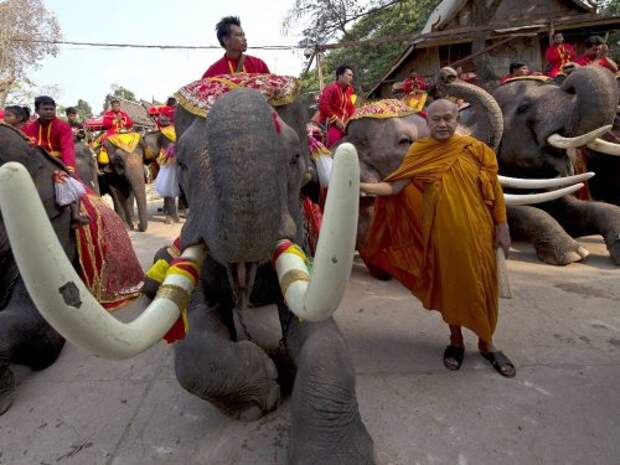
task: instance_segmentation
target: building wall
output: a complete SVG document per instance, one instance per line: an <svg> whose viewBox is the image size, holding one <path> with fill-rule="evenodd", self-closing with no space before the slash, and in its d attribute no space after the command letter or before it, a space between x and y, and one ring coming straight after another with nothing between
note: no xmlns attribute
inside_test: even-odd
<svg viewBox="0 0 620 465"><path fill-rule="evenodd" d="M439 47L428 47L430 48L419 49L414 51L407 61L403 63L392 77L391 81L382 83L379 89L375 94L382 98L390 98L392 95L391 88L393 83L403 80L413 72L425 76L434 76L440 67L439 52Z"/></svg>

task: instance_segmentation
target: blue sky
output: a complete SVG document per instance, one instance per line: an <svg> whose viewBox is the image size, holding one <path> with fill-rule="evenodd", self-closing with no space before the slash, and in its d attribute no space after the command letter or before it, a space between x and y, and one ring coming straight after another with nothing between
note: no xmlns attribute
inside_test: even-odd
<svg viewBox="0 0 620 465"><path fill-rule="evenodd" d="M294 0L271 0L264 2L245 0L208 1L202 0L108 0L100 3L70 0L45 0L46 7L57 16L65 40L77 41L188 45L217 45L214 27L222 16L239 15L250 46L296 44L299 36L282 36L283 19ZM57 102L66 106L75 104L79 98L87 100L95 113L100 111L104 99L112 84L119 84L135 92L139 98L163 100L183 85L199 78L207 67L222 56L224 50L178 50L99 48L79 46L61 46L59 56L47 58L41 62L41 68L31 72L30 77L41 90L58 85ZM298 75L303 67L303 51L276 51L248 50L249 54L261 57L274 73Z"/></svg>

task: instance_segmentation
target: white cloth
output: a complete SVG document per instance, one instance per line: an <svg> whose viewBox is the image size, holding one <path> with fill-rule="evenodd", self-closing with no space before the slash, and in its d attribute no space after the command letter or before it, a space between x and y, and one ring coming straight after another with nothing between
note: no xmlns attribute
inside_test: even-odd
<svg viewBox="0 0 620 465"><path fill-rule="evenodd" d="M155 181L155 187L158 193L163 197L178 197L180 193L178 182L177 167L176 163L172 162L161 166Z"/></svg>
<svg viewBox="0 0 620 465"><path fill-rule="evenodd" d="M62 183L54 183L56 203L60 206L65 206L77 201L87 192L81 182L71 176L67 176Z"/></svg>

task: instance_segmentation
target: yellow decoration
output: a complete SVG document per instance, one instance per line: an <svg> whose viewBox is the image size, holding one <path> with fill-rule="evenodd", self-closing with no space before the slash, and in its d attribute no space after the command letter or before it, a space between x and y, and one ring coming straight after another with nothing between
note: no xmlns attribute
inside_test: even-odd
<svg viewBox="0 0 620 465"><path fill-rule="evenodd" d="M141 138L140 134L135 132L128 133L114 134L108 137L108 141L117 147L129 153L133 152L139 143Z"/></svg>
<svg viewBox="0 0 620 465"><path fill-rule="evenodd" d="M161 128L161 132L166 138L172 142L176 142L176 136L175 127L171 125Z"/></svg>
<svg viewBox="0 0 620 465"><path fill-rule="evenodd" d="M148 270L146 273L146 276L155 281L161 284L165 278L170 266L166 260L162 259L158 259Z"/></svg>
<svg viewBox="0 0 620 465"><path fill-rule="evenodd" d="M106 150L102 149L103 150L100 150L97 156L97 160L100 165L105 165L109 164L110 161L109 156Z"/></svg>
<svg viewBox="0 0 620 465"><path fill-rule="evenodd" d="M358 97L356 94L352 94L351 97L351 101L354 106L356 102Z"/></svg>
<svg viewBox="0 0 620 465"><path fill-rule="evenodd" d="M423 110L428 96L427 92L413 92L408 95L404 98L404 102L406 105L414 110L419 112Z"/></svg>

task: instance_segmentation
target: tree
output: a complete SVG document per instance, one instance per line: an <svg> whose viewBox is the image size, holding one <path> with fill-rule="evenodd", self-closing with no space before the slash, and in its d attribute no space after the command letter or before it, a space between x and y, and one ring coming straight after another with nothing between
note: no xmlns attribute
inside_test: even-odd
<svg viewBox="0 0 620 465"><path fill-rule="evenodd" d="M598 9L598 13L603 15L610 16L616 16L620 15L620 0L605 0L601 1ZM615 62L620 62L620 33L612 32L608 38L608 42L610 49L610 56Z"/></svg>
<svg viewBox="0 0 620 465"><path fill-rule="evenodd" d="M355 19L348 21L345 26L346 34L339 30L340 42L358 42L370 39L387 40L379 43L367 43L361 42L357 46L329 50L322 63L324 74L333 78L336 67L340 64L345 63L353 67L355 75L354 80L358 92L365 93L387 72L409 43L406 39L401 38L397 39L396 36L420 31L433 8L438 4L440 0L402 0L395 2L374 3L369 10L363 13L357 13ZM302 75L306 90L310 92L318 91L318 82L315 71L310 71ZM313 3L322 3L325 10L334 2L327 0L321 1L317 0ZM352 16L342 17L341 23ZM336 19L331 23L336 25Z"/></svg>
<svg viewBox="0 0 620 465"><path fill-rule="evenodd" d="M79 117L83 120L91 117L93 113L92 114L92 109L90 105L85 100L79 99L75 107L78 113Z"/></svg>
<svg viewBox="0 0 620 465"><path fill-rule="evenodd" d="M127 100L135 102L137 101L134 92L131 91L118 84L112 84L111 88L112 88L113 92L113 96Z"/></svg>
<svg viewBox="0 0 620 465"><path fill-rule="evenodd" d="M29 82L26 76L29 69L36 67L38 62L48 55L56 56L58 48L55 42L59 40L61 36L60 27L55 16L46 9L42 0L6 0L0 4L0 106L4 106L8 94L20 83Z"/></svg>

